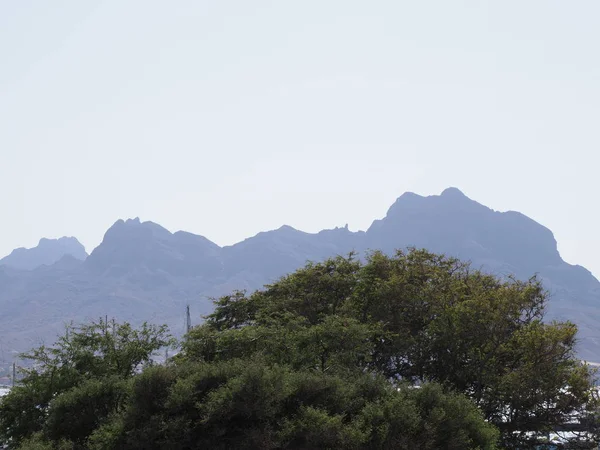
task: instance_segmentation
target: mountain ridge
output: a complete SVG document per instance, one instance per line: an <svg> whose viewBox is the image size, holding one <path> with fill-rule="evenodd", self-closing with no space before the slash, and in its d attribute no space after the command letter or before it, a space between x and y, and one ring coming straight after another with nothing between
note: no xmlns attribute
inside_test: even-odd
<svg viewBox="0 0 600 450"><path fill-rule="evenodd" d="M67 236L56 239L41 238L37 246L30 248L23 247L15 249L8 255L0 259L0 266L7 266L18 269L27 270L31 270L43 265L52 265L66 255L69 255L79 260L85 260L88 255L83 245L74 237L65 237Z"/></svg>
<svg viewBox="0 0 600 450"><path fill-rule="evenodd" d="M27 329L33 329L45 338L59 331L63 322L87 320L108 315L135 323L147 320L170 324L176 334L181 332L184 306L191 303L196 317L211 311L210 297L222 295L237 289L255 290L302 266L308 261L320 261L328 257L355 251L362 255L371 250L381 250L388 253L409 247L423 248L471 261L474 267L502 276L513 274L519 278L527 278L537 273L552 294L547 318L571 319L581 327L581 356L594 361L600 349L600 299L600 283L586 268L563 262L552 231L517 211L499 212L470 199L457 188L448 188L439 195L423 196L413 193L404 193L392 204L383 218L375 220L366 231L350 231L347 226L307 233L287 225L257 234L235 244L221 247L203 236L183 231L172 232L156 223L138 219L118 220L107 230L101 243L83 261L67 254L52 263L29 270L0 265L0 307L5 313L0 318L0 345L25 350L34 341Z"/></svg>

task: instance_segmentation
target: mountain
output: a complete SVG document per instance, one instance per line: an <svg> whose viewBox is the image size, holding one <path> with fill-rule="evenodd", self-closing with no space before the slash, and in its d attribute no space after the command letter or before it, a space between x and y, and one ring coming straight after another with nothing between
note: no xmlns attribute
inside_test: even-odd
<svg viewBox="0 0 600 450"><path fill-rule="evenodd" d="M384 219L375 221L367 231L367 242L370 247L388 251L409 246L424 248L470 260L477 266L482 265L488 270L508 271L517 275L527 277L549 265L564 264L557 249L557 244L550 230L521 214L516 212L496 212L468 198L456 188L448 188L439 196L422 197L412 193L403 194L389 209Z"/></svg>
<svg viewBox="0 0 600 450"><path fill-rule="evenodd" d="M13 250L11 254L1 259L0 264L6 266L18 269L31 270L43 265L51 265L58 261L65 256L69 255L78 260L85 260L88 256L83 245L75 237L64 237L57 239L48 239L42 238L36 247L28 249L24 248L20 248Z"/></svg>
<svg viewBox="0 0 600 450"><path fill-rule="evenodd" d="M221 248L204 237L181 231L173 234L159 225L152 222L142 222L138 218L125 221L119 220L107 231L101 244L94 250L84 264L93 274L105 276L119 276L129 274L137 270L144 270L154 274L160 273L173 276L214 278L218 276L222 270L220 259Z"/></svg>
<svg viewBox="0 0 600 450"><path fill-rule="evenodd" d="M239 289L256 289L304 265L307 260L319 261L331 256L355 251L362 255L369 250L380 249L388 253L408 247L425 248L471 261L473 266L500 276L514 275L525 279L537 273L551 294L547 319L570 319L580 326L580 356L593 362L600 359L600 284L586 268L568 264L562 260L551 231L520 213L495 211L470 199L456 188L450 188L438 195L425 197L412 193L405 193L390 207L385 217L374 221L366 231L352 232L346 226L314 233L306 233L288 226L260 233L232 246L220 247L204 237L180 231L172 233L154 222L142 222L138 219L119 220L107 231L101 244L86 258L84 253L72 251L54 252L52 258L37 248L47 248L47 243L25 252L18 250L5 259L12 263L0 265L0 349L24 350L43 341L51 343L65 323L107 316L139 323L145 320L169 325L175 334L182 333L185 305L190 304L197 321L213 307L210 298Z"/></svg>
<svg viewBox="0 0 600 450"><path fill-rule="evenodd" d="M338 254L346 254L352 250L358 250L361 242L360 237L365 233L354 233L349 231L347 227L321 231L315 234L303 232L288 226L283 226L276 230L260 233L232 246L224 247L222 252L226 278L233 277L243 283L246 289L254 289L259 288L267 282L275 280L282 275L293 271L302 266L308 261L319 261Z"/></svg>

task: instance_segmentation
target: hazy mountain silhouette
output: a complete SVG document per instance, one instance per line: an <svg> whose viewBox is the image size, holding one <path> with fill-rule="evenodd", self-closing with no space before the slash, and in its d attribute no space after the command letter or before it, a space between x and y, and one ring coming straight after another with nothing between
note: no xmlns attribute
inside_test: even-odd
<svg viewBox="0 0 600 450"><path fill-rule="evenodd" d="M86 259L85 254L65 251L59 256L33 257L38 254L49 255L38 250L26 259L15 258L23 251L14 251L0 267L0 343L4 349L23 350L44 340L50 343L66 321L109 316L138 323L146 320L170 325L176 334L182 331L185 304L190 303L196 322L213 308L209 298L239 289L256 289L304 265L307 260L318 261L334 255L378 249L388 252L412 246L459 257L472 262L473 266L503 276L513 274L523 279L539 273L551 295L548 317L572 320L580 325L580 351L582 358L600 360L600 283L584 268L568 264L560 257L555 240L550 230L517 212L496 212L468 198L456 188L449 188L440 195L425 197L410 193L402 194L390 208L383 219L374 221L368 231L352 232L345 227L308 234L288 226L258 234L234 245L221 248L204 237L184 232L172 233L157 224L136 219L116 222L106 233L102 242Z"/></svg>
<svg viewBox="0 0 600 450"><path fill-rule="evenodd" d="M29 249L23 248L14 249L11 254L1 259L0 260L0 265L3 265L18 269L31 270L43 265L51 265L58 261L66 255L69 255L79 260L85 260L88 256L83 245L75 237L63 237L59 239L50 239L42 238L39 242L38 246Z"/></svg>
<svg viewBox="0 0 600 450"><path fill-rule="evenodd" d="M412 193L407 193L398 198L388 211L384 219L375 221L367 231L367 242L370 247L388 251L408 246L424 248L470 260L477 265L483 265L489 270L506 270L521 276L529 276L547 266L563 263L558 251L556 242L550 230L521 214L516 212L496 212L468 198L456 188L448 188L439 196L422 197Z"/></svg>
<svg viewBox="0 0 600 450"><path fill-rule="evenodd" d="M142 222L138 218L126 221L119 220L107 231L101 244L96 248L85 262L85 266L94 274L105 276L121 276L129 274L137 270L144 270L150 273L161 273L174 276L202 277L211 279L221 274L221 248L204 237L181 231L173 234L159 225L152 222Z"/></svg>

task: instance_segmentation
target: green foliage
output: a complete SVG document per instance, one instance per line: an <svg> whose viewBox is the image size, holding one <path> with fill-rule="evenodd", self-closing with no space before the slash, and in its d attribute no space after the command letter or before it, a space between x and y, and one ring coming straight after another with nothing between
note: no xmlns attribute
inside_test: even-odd
<svg viewBox="0 0 600 450"><path fill-rule="evenodd" d="M45 421L44 431L46 436L53 441L57 441L61 439L67 439L80 445L84 444L90 434L111 414L119 412L123 404L128 391L126 381L116 376L107 378L87 380L75 387L61 394L51 401Z"/></svg>
<svg viewBox="0 0 600 450"><path fill-rule="evenodd" d="M100 321L77 327L70 326L53 347L43 346L21 356L33 362L32 368L24 370L22 382L0 401L0 434L3 440L16 446L40 432L42 437L57 442L65 439L81 446L89 434L110 414L118 411L126 395L125 380L132 377L145 364L149 364L155 351L171 342L165 327L158 327L146 324L139 329L133 329L128 323L122 324Z"/></svg>
<svg viewBox="0 0 600 450"><path fill-rule="evenodd" d="M591 417L597 402L590 396L594 373L578 361L574 352L577 328L571 323L543 323L543 316L547 295L539 281L534 277L527 281L505 280L473 270L461 261L420 250L409 250L389 257L379 252L372 253L363 265L352 257L331 259L321 264L312 264L249 296L240 293L220 300L204 325L193 330L184 343L181 358L207 362L259 356L270 362L286 363L298 370L315 370L347 374L368 371L384 375L392 380L419 383L435 382L470 397L487 419L501 430L503 445L516 447L562 427L575 417Z"/></svg>
<svg viewBox="0 0 600 450"><path fill-rule="evenodd" d="M351 317L325 316L322 322L312 325L305 318L293 316L277 321L270 318L268 322L236 329L217 331L208 326L193 328L183 346L185 358L210 362L259 355L267 362L286 364L298 370L307 369L323 371L362 371L370 359L375 347L374 342L383 335L379 324L363 324Z"/></svg>
<svg viewBox="0 0 600 450"><path fill-rule="evenodd" d="M57 443L53 443L45 438L41 433L37 433L28 438L24 439L21 444L18 448L18 450L73 450L73 444L65 440L61 440L61 441Z"/></svg>
<svg viewBox="0 0 600 450"><path fill-rule="evenodd" d="M375 430L366 448L417 448L425 450L443 449L495 449L498 436L497 430L489 424L482 424L481 414L468 399L459 394L445 393L439 385L427 384L420 389L408 391L408 397L411 401L412 409L401 408L407 397L398 396L390 398L385 402L369 406L365 421Z"/></svg>
<svg viewBox="0 0 600 450"><path fill-rule="evenodd" d="M396 388L384 379L370 375L347 377L332 375L318 371L296 371L288 367L267 364L263 359L187 364L168 369L158 368L147 371L135 380L128 408L102 431L105 437L107 428L115 430L110 441L129 449L164 448L259 449L339 449L401 449L473 448L494 449L498 433L493 426L485 423L476 407L463 396L444 393L441 388L432 386L422 389Z"/></svg>

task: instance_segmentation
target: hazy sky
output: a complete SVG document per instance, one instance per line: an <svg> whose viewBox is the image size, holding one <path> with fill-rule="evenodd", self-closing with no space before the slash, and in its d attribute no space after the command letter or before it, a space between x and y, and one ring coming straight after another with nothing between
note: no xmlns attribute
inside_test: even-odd
<svg viewBox="0 0 600 450"><path fill-rule="evenodd" d="M599 188L600 100L600 2L552 0L477 1L225 0L163 1L0 0L0 203L2 214L0 256L19 246L35 246L40 237L77 236L90 252L101 240L104 232L117 218L135 217L203 235L223 246L285 223L308 232L348 224L351 229L365 229L406 190L429 196L455 185L472 198L497 210L519 210L553 230L565 260L584 265L600 276Z"/></svg>

